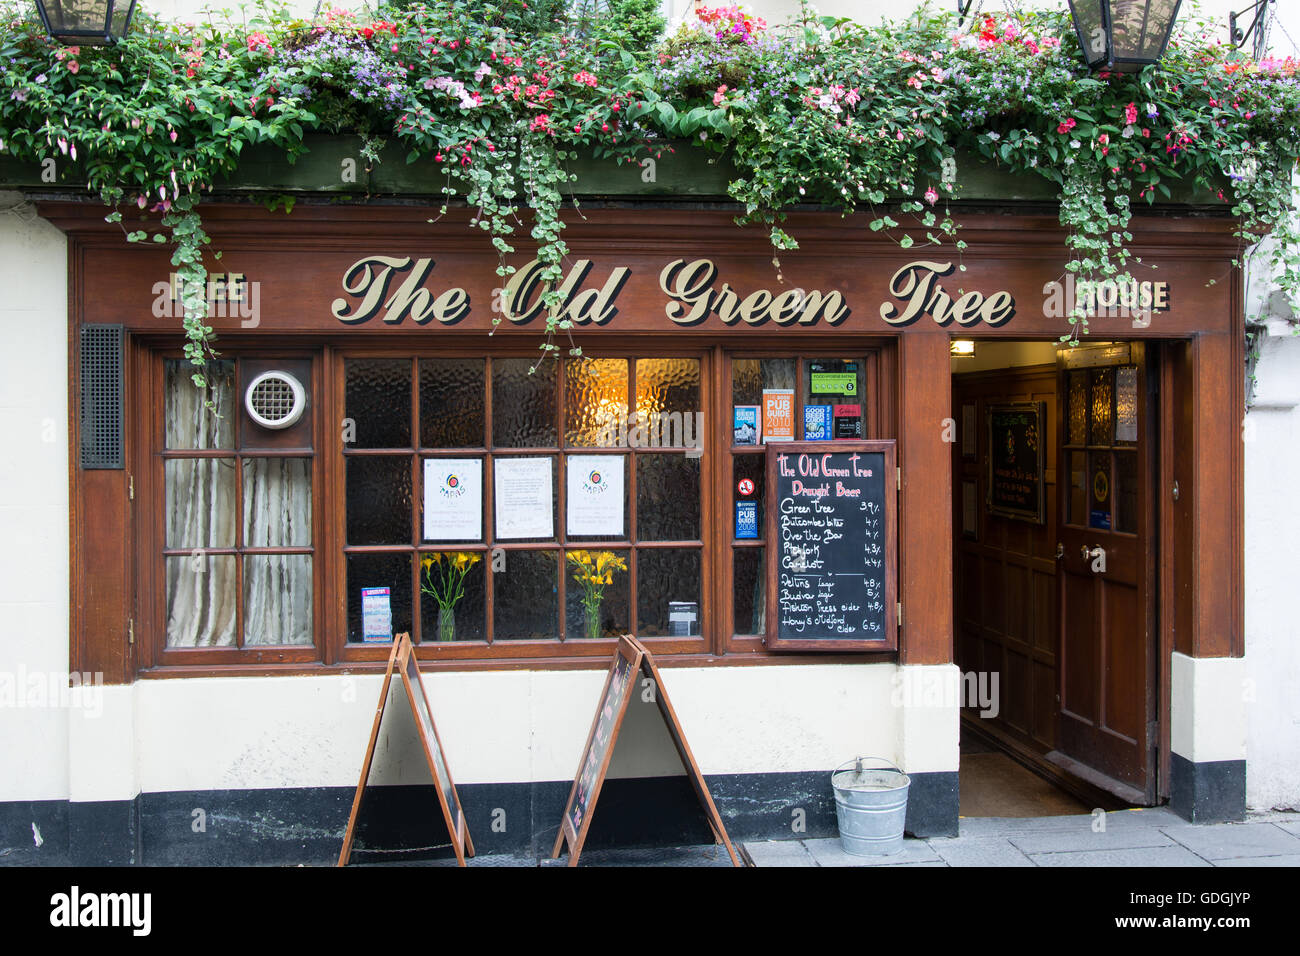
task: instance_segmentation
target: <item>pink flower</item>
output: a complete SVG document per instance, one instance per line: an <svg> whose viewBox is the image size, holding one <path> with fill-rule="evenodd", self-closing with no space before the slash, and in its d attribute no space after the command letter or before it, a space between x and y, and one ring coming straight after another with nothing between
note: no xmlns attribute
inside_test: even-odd
<svg viewBox="0 0 1300 956"><path fill-rule="evenodd" d="M718 87L713 97L713 104L716 106L721 106L724 101L725 93L728 88L725 84Z"/></svg>
<svg viewBox="0 0 1300 956"><path fill-rule="evenodd" d="M74 74L78 73L79 69L79 63L75 60L69 60L67 64L67 68L69 72Z"/></svg>
<svg viewBox="0 0 1300 956"><path fill-rule="evenodd" d="M253 32L248 35L247 42L247 47L250 52L255 52L263 48L267 53L272 53L272 48L269 39L264 33L258 32Z"/></svg>
<svg viewBox="0 0 1300 956"><path fill-rule="evenodd" d="M937 192L932 187L927 189L924 195L924 199L928 204L933 205L936 203L939 197Z"/></svg>
<svg viewBox="0 0 1300 956"><path fill-rule="evenodd" d="M1074 118L1069 118L1058 125L1057 130L1058 134L1066 134L1078 124Z"/></svg>
<svg viewBox="0 0 1300 956"><path fill-rule="evenodd" d="M1127 125L1135 125L1138 119L1138 112L1134 103L1130 102L1125 108L1125 119Z"/></svg>

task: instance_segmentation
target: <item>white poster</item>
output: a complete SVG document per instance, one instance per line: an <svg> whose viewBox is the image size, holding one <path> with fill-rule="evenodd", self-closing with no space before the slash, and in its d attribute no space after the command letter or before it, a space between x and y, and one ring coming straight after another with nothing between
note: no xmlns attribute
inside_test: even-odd
<svg viewBox="0 0 1300 956"><path fill-rule="evenodd" d="M424 539L430 541L480 541L482 537L482 459L425 459L424 464Z"/></svg>
<svg viewBox="0 0 1300 956"><path fill-rule="evenodd" d="M567 532L569 536L602 535L624 535L624 457L616 455L584 456L576 455L567 457Z"/></svg>
<svg viewBox="0 0 1300 956"><path fill-rule="evenodd" d="M550 538L554 536L552 490L552 458L499 458L495 461L494 472L496 537L500 539L537 538Z"/></svg>

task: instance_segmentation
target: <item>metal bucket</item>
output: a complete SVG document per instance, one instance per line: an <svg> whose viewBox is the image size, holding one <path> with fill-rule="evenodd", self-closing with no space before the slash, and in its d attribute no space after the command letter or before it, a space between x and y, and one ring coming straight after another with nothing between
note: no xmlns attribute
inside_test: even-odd
<svg viewBox="0 0 1300 956"><path fill-rule="evenodd" d="M838 767L832 774L831 780L835 795L841 846L846 853L858 856L894 855L902 852L908 793L911 779L896 767L880 758L859 757ZM863 767L863 761L874 761L885 764L886 769Z"/></svg>

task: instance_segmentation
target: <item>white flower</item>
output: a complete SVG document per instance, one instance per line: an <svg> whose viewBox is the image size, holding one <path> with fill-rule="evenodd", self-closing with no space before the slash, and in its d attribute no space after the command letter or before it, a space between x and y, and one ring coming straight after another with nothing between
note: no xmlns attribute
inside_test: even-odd
<svg viewBox="0 0 1300 956"><path fill-rule="evenodd" d="M990 131L986 133L987 138L992 141L998 141L1001 135L994 131Z"/></svg>

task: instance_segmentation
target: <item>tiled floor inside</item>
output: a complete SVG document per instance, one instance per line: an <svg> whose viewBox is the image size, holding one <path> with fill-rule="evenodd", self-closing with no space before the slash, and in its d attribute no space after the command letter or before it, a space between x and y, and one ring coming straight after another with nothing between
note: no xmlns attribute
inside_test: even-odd
<svg viewBox="0 0 1300 956"><path fill-rule="evenodd" d="M960 816L970 818L986 817L1023 818L1088 813L1093 809L1023 766L1004 753L984 745L968 734L963 734L959 770Z"/></svg>

